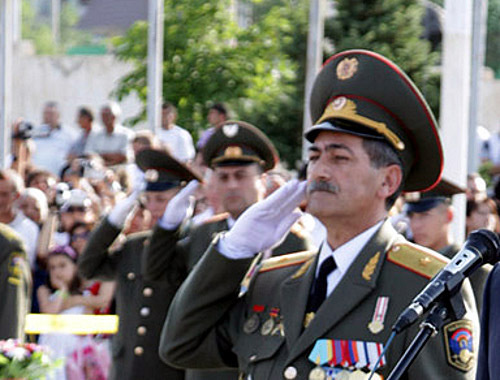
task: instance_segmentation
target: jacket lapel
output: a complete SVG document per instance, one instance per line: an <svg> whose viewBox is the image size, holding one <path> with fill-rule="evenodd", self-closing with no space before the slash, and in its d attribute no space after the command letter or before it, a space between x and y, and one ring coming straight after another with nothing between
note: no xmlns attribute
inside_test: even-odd
<svg viewBox="0 0 500 380"><path fill-rule="evenodd" d="M385 221L381 227L374 235L361 251L331 295L327 298L318 310L315 317L296 341L290 351L289 361L293 360L311 347L316 340L321 338L338 323L375 289L377 280L387 252L395 238L398 236L389 221ZM296 293L297 298L303 296Z"/></svg>

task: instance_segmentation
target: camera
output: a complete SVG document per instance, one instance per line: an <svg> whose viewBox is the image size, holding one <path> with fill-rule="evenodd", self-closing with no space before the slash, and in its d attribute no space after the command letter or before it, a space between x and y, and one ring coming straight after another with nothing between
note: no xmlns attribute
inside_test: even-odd
<svg viewBox="0 0 500 380"><path fill-rule="evenodd" d="M32 123L26 121L22 121L19 125L16 132L12 136L12 138L17 139L26 140L32 137L34 128Z"/></svg>

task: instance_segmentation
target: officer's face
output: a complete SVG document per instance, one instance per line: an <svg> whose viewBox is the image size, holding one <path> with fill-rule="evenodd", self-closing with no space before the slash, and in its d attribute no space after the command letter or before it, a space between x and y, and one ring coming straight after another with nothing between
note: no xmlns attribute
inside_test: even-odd
<svg viewBox="0 0 500 380"><path fill-rule="evenodd" d="M429 210L422 212L412 212L408 214L410 221L410 226L415 243L436 250L440 250L449 244L447 239L449 231L449 225L452 219L452 214L448 206L444 204L439 204L439 205Z"/></svg>
<svg viewBox="0 0 500 380"><path fill-rule="evenodd" d="M315 140L309 151L307 205L307 210L325 223L333 221L346 227L351 226L358 228L369 226L378 221L385 215L385 199L395 191L393 182L398 180L394 165L378 169L371 165L370 159L363 146L362 138L344 133L321 132Z"/></svg>
<svg viewBox="0 0 500 380"><path fill-rule="evenodd" d="M180 188L174 188L164 191L145 191L145 204L146 208L151 212L152 222L155 223L162 216L169 201L176 195Z"/></svg>
<svg viewBox="0 0 500 380"><path fill-rule="evenodd" d="M214 170L214 182L215 188L223 208L225 212L229 212L233 218L237 218L244 211L250 206L263 198L265 191L265 187L264 182L265 178L257 164L242 166L234 166L216 167Z"/></svg>

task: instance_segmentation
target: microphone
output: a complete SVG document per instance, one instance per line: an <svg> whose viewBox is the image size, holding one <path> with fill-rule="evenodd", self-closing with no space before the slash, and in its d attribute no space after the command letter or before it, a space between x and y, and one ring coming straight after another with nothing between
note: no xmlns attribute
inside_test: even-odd
<svg viewBox="0 0 500 380"><path fill-rule="evenodd" d="M462 248L452 259L437 275L433 277L425 288L415 297L410 305L402 312L393 326L392 330L399 333L411 325L425 312L431 307L433 303L448 295L453 295L461 286L464 279L469 276L479 267L487 263L494 264L500 260L500 240L496 233L482 228L471 233Z"/></svg>

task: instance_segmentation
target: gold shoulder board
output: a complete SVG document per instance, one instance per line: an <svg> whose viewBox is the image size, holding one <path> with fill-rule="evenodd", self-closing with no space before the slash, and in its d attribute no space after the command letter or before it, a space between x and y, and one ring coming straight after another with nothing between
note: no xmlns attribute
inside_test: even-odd
<svg viewBox="0 0 500 380"><path fill-rule="evenodd" d="M265 272L285 267L297 265L305 263L308 260L316 255L317 251L309 250L311 251L304 251L278 256L272 257L263 261L259 270L259 273Z"/></svg>
<svg viewBox="0 0 500 380"><path fill-rule="evenodd" d="M447 258L429 249L411 243L395 244L387 254L387 260L397 265L429 279L439 272L449 261Z"/></svg>

